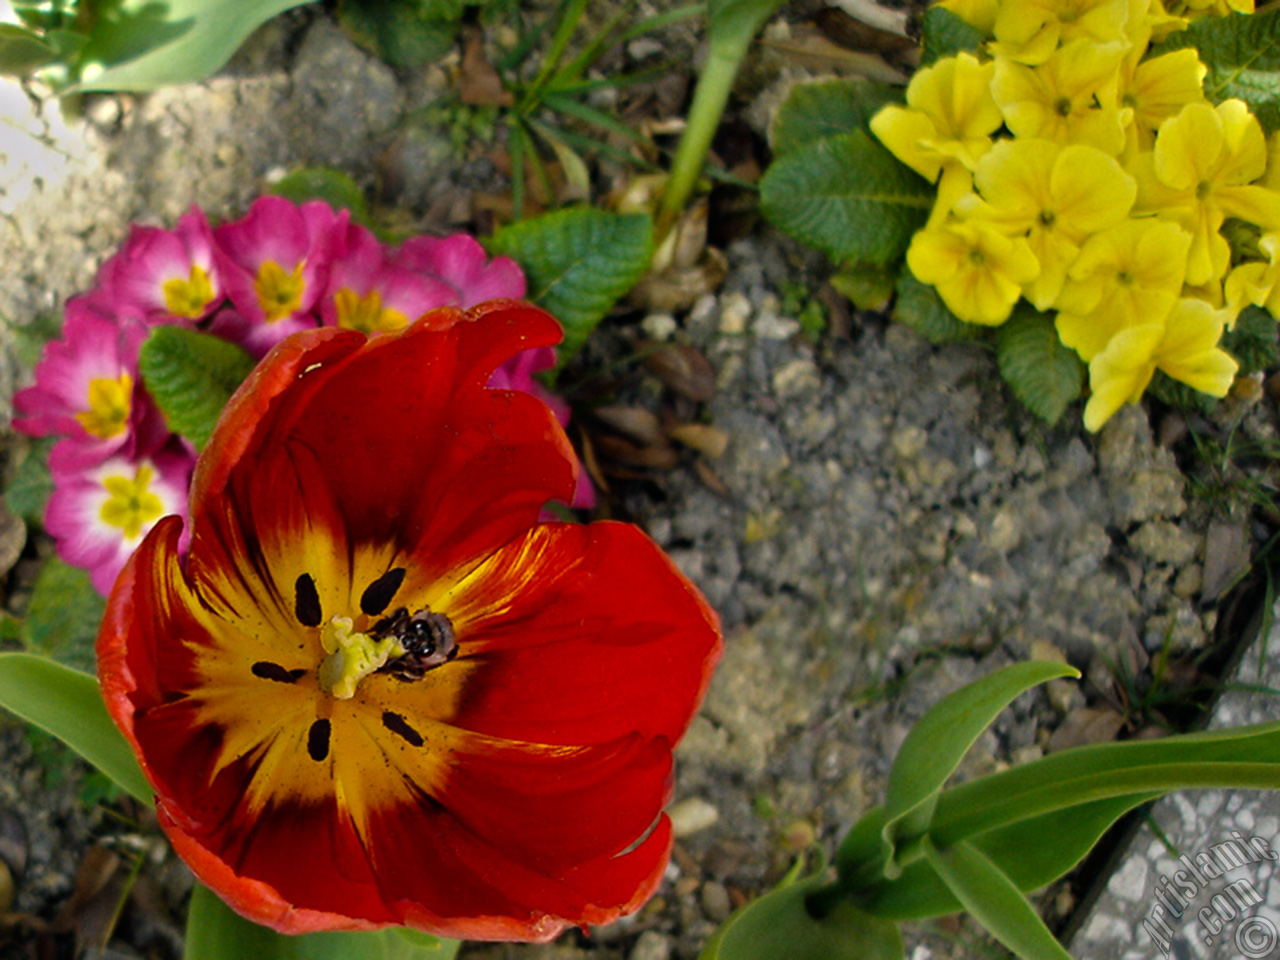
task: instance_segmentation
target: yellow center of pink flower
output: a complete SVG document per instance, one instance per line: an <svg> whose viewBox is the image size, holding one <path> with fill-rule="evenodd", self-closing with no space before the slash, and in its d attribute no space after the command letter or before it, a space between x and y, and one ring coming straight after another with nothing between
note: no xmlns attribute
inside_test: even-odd
<svg viewBox="0 0 1280 960"><path fill-rule="evenodd" d="M172 314L191 319L201 318L215 295L209 276L200 266L193 264L188 279L175 278L165 281L162 288L166 307Z"/></svg>
<svg viewBox="0 0 1280 960"><path fill-rule="evenodd" d="M101 439L111 438L125 431L130 413L133 382L129 373L124 373L118 378L95 378L90 381L87 398L88 408L74 417L88 433Z"/></svg>
<svg viewBox="0 0 1280 960"><path fill-rule="evenodd" d="M362 297L349 288L344 288L335 293L334 300L339 326L361 332L367 335L377 332L391 332L404 328L408 323L408 318L401 312L383 308L380 293L374 290Z"/></svg>
<svg viewBox="0 0 1280 960"><path fill-rule="evenodd" d="M160 498L148 489L154 473L151 467L141 464L132 477L125 475L110 476L104 479L103 485L109 496L101 507L100 516L105 523L121 529L126 539L132 540L138 538L144 530L161 517L165 509Z"/></svg>
<svg viewBox="0 0 1280 960"><path fill-rule="evenodd" d="M261 265L254 286L255 291L267 322L275 322L291 315L300 309L305 286L303 275L304 262L299 262L291 273L286 273L282 267L273 261L268 260Z"/></svg>

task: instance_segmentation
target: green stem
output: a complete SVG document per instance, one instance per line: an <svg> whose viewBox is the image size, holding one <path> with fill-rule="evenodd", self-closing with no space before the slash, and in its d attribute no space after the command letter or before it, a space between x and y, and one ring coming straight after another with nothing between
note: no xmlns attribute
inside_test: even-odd
<svg viewBox="0 0 1280 960"><path fill-rule="evenodd" d="M742 36L723 38L718 42L713 38L707 61L699 78L687 121L659 207L655 231L656 245L661 243L685 207L700 177L711 143L728 100L740 65L747 52L752 35L748 33Z"/></svg>

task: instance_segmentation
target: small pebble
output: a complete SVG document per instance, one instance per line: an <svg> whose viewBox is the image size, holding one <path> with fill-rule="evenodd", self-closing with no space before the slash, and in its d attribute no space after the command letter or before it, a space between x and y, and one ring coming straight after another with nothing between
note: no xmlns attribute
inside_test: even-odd
<svg viewBox="0 0 1280 960"><path fill-rule="evenodd" d="M629 960L669 960L672 949L671 941L663 934L653 930L643 932L629 955Z"/></svg>
<svg viewBox="0 0 1280 960"><path fill-rule="evenodd" d="M669 808L668 813L671 819L674 837L679 838L688 836L714 825L719 819L719 810L707 801L698 797L691 797L676 803Z"/></svg>
<svg viewBox="0 0 1280 960"><path fill-rule="evenodd" d="M723 884L717 881L709 881L702 886L700 898L703 910L708 918L718 923L722 922L730 915L732 908L731 899L727 889Z"/></svg>

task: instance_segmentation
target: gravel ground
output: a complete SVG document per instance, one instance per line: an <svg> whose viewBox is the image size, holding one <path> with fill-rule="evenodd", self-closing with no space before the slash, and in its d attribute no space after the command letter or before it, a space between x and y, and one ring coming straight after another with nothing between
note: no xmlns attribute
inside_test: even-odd
<svg viewBox="0 0 1280 960"><path fill-rule="evenodd" d="M1021 697L980 742L962 772L967 777L1039 756L1050 744L1113 736L1122 717L1095 706L1117 691L1116 664L1141 672L1152 653L1202 650L1214 632L1216 608L1202 602L1202 586L1218 587L1233 554L1205 547L1214 536L1248 540L1249 528L1220 522L1190 492L1171 448L1157 441L1144 409L1124 409L1096 438L1082 434L1077 414L1048 430L1017 408L999 384L993 358L976 347L932 348L909 331L868 313L815 341L781 307L786 292L813 282L814 258L761 231L729 246L726 284L676 318L630 316L601 333L578 368L628 355L641 337L696 347L715 369L716 397L691 413L725 433L727 449L714 461L684 453L677 468L616 487L615 509L640 521L702 588L725 620L726 650L703 711L680 750L673 818L680 838L667 883L637 917L554 946L470 946L467 958L690 958L735 905L766 888L811 841L831 845L863 811L881 799L889 762L914 720L943 694L1006 663L1033 657L1069 660L1087 673L1089 697L1065 681ZM172 224L192 202L218 217L242 212L268 179L296 165L332 164L366 184L394 169L400 194L428 225L445 225L469 189L493 175L486 161L456 162L444 131L415 122L446 82L439 68L406 83L353 46L333 25L303 13L268 24L226 72L206 82L139 98L107 97L90 103L83 121L63 125L54 107L33 105L14 85L0 89L0 257L0 317L20 325L88 286L98 263L121 242L132 219ZM16 909L52 916L68 893L82 849L103 818L79 804L80 774L51 791L28 739L12 728L0 730L0 803L24 817L30 850ZM951 923L912 933L913 959L981 956L970 927ZM660 412L681 404L659 378L634 365L620 387L626 402ZM1260 393L1226 411L1251 436L1273 437L1275 407ZM0 403L6 404L22 374L9 356L0 367ZM1072 892L1054 898L1053 913L1070 912Z"/></svg>

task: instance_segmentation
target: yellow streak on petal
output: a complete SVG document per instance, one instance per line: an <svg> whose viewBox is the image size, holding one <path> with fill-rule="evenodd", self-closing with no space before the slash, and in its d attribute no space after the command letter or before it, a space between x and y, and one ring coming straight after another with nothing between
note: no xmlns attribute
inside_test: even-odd
<svg viewBox="0 0 1280 960"><path fill-rule="evenodd" d="M208 274L198 264L192 264L188 279L176 278L165 281L162 287L166 307L172 314L191 319L197 319L203 316L205 309L214 298L215 294Z"/></svg>

